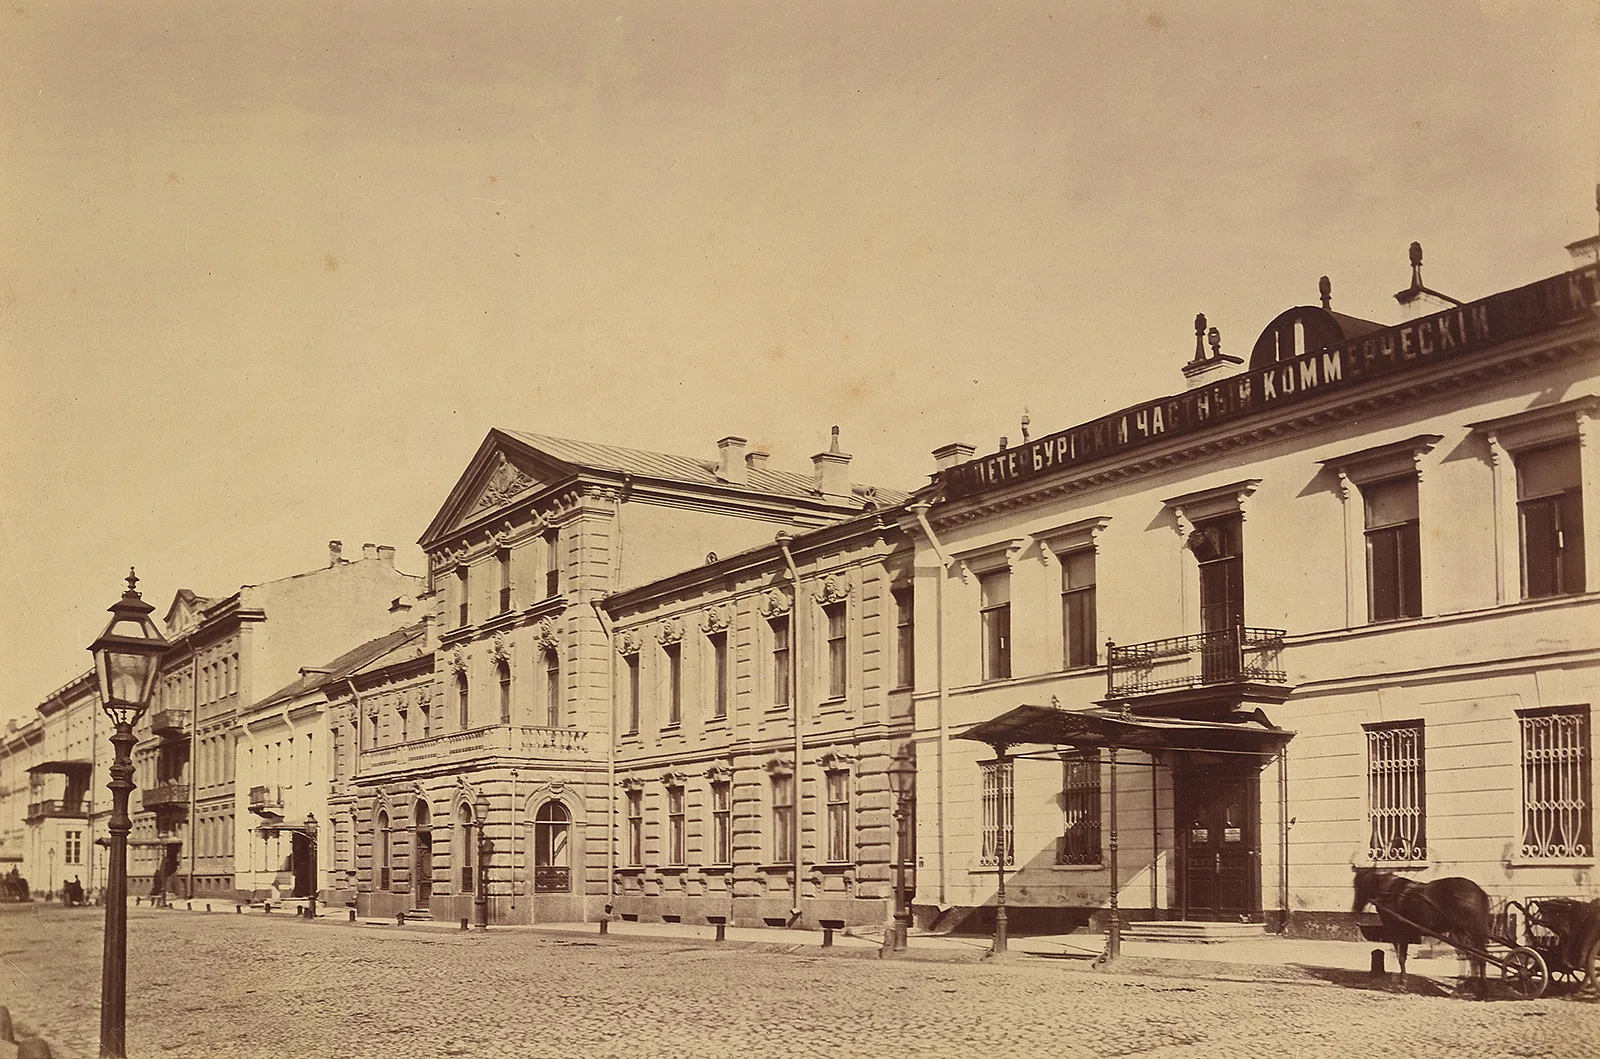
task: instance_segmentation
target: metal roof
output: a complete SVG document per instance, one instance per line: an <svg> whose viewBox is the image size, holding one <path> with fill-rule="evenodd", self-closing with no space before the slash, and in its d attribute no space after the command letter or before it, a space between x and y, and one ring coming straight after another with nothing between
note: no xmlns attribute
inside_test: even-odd
<svg viewBox="0 0 1600 1059"><path fill-rule="evenodd" d="M1101 709L1079 711L1029 705L1022 705L961 732L955 737L988 743L999 753L1010 747L1031 744L1082 747L1113 747L1143 751L1179 751L1272 754L1291 739L1295 733L1270 725L1259 711L1241 716L1239 721L1223 722L1141 716Z"/></svg>

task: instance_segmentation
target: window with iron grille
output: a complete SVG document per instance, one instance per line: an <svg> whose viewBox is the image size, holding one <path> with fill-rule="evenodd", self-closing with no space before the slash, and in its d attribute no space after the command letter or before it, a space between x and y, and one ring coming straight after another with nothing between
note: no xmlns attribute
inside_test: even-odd
<svg viewBox="0 0 1600 1059"><path fill-rule="evenodd" d="M1368 747L1368 811L1370 827L1369 857L1376 862L1414 862L1427 860L1424 723L1417 720L1364 726Z"/></svg>
<svg viewBox="0 0 1600 1059"><path fill-rule="evenodd" d="M681 641L664 645L663 650L666 663L668 690L668 713L666 721L666 727L678 726L682 719L682 658Z"/></svg>
<svg viewBox="0 0 1600 1059"><path fill-rule="evenodd" d="M769 623L772 635L772 659L773 703L775 707L788 707L790 698L790 617L785 615L771 619Z"/></svg>
<svg viewBox="0 0 1600 1059"><path fill-rule="evenodd" d="M773 775L772 780L772 844L774 863L786 863L794 859L794 786L793 775Z"/></svg>
<svg viewBox="0 0 1600 1059"><path fill-rule="evenodd" d="M1360 487L1363 498L1368 591L1368 621L1377 622L1421 616L1420 530L1417 478L1410 476L1370 483Z"/></svg>
<svg viewBox="0 0 1600 1059"><path fill-rule="evenodd" d="M850 841L850 822L849 771L833 770L825 773L828 832L827 861L831 863L843 863L851 860Z"/></svg>
<svg viewBox="0 0 1600 1059"><path fill-rule="evenodd" d="M640 659L638 654L624 656L627 670L628 706L628 734L635 734L639 732L641 716L640 689Z"/></svg>
<svg viewBox="0 0 1600 1059"><path fill-rule="evenodd" d="M668 865L682 865L686 863L685 844L686 835L684 805L684 787L676 785L666 787L667 801L668 845Z"/></svg>
<svg viewBox="0 0 1600 1059"><path fill-rule="evenodd" d="M847 677L847 611L844 602L827 605L823 608L827 630L828 690L829 699L840 699L846 695Z"/></svg>
<svg viewBox="0 0 1600 1059"><path fill-rule="evenodd" d="M1011 677L1010 640L1010 570L998 570L981 575L979 579L982 638L982 677L986 680L1005 679Z"/></svg>
<svg viewBox="0 0 1600 1059"><path fill-rule="evenodd" d="M547 727L559 727L561 722L562 696L559 655L555 649L547 648L543 653L545 684L545 719Z"/></svg>
<svg viewBox="0 0 1600 1059"><path fill-rule="evenodd" d="M500 724L510 724L512 708L512 678L510 664L503 660L498 663Z"/></svg>
<svg viewBox="0 0 1600 1059"><path fill-rule="evenodd" d="M1529 859L1593 858L1592 759L1589 706L1548 707L1518 711L1521 730L1522 770L1522 856Z"/></svg>
<svg viewBox="0 0 1600 1059"><path fill-rule="evenodd" d="M1014 818L1013 761L994 761L982 763L982 844L980 854L980 864L996 867L1002 850L1006 866L1014 863L1013 823Z"/></svg>
<svg viewBox="0 0 1600 1059"><path fill-rule="evenodd" d="M630 866L643 866L643 816L642 791L633 790L627 792L627 822L628 862Z"/></svg>
<svg viewBox="0 0 1600 1059"><path fill-rule="evenodd" d="M728 637L726 631L709 634L708 639L711 647L714 688L713 693L713 718L718 719L727 717L729 693L729 662Z"/></svg>
<svg viewBox="0 0 1600 1059"><path fill-rule="evenodd" d="M731 781L714 781L711 786L712 804L713 862L718 865L731 864L732 828L731 799Z"/></svg>
<svg viewBox="0 0 1600 1059"><path fill-rule="evenodd" d="M1096 616L1096 554L1092 548L1083 548L1065 553L1061 559L1064 648L1064 664L1067 668L1095 665L1098 660Z"/></svg>
<svg viewBox="0 0 1600 1059"><path fill-rule="evenodd" d="M1516 454L1517 490L1521 553L1522 595L1526 599L1583 592L1585 588L1580 460L1578 444L1570 443L1530 450Z"/></svg>
<svg viewBox="0 0 1600 1059"><path fill-rule="evenodd" d="M1099 752L1096 748L1064 756L1063 799L1063 834L1058 857L1058 863L1073 865L1097 865L1102 863L1101 842L1101 773Z"/></svg>
<svg viewBox="0 0 1600 1059"><path fill-rule="evenodd" d="M896 624L896 653L895 686L899 688L912 687L915 679L914 658L914 597L912 588L906 587L893 590Z"/></svg>

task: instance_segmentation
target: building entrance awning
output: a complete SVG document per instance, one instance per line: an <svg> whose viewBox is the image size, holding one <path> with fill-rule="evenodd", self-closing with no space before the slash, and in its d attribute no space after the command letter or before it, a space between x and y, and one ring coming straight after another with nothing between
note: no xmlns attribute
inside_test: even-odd
<svg viewBox="0 0 1600 1059"><path fill-rule="evenodd" d="M989 744L1000 755L1011 748L1031 745L1126 749L1147 752L1183 752L1244 755L1265 759L1276 755L1295 733L1273 726L1259 710L1240 715L1237 721L1209 721L1143 716L1103 709L1073 710L1022 704L998 716L978 723L955 737Z"/></svg>

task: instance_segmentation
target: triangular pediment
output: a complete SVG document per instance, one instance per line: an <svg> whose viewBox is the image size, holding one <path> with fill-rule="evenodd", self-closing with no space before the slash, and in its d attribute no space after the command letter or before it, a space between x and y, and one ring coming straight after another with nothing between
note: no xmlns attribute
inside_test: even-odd
<svg viewBox="0 0 1600 1059"><path fill-rule="evenodd" d="M202 621L204 605L212 601L197 596L187 589L181 589L175 596L164 618L164 634L169 640L178 638L198 627Z"/></svg>
<svg viewBox="0 0 1600 1059"><path fill-rule="evenodd" d="M578 469L552 458L497 430L492 430L419 542L425 550L434 542L482 519L485 515L506 507L571 475Z"/></svg>

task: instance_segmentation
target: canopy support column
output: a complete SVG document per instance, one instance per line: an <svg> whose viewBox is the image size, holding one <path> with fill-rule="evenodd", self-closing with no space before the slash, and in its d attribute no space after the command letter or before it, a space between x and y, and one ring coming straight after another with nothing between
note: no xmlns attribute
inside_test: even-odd
<svg viewBox="0 0 1600 1059"><path fill-rule="evenodd" d="M995 933L990 954L997 957L1007 952L1006 867L1014 842L1008 832L1007 804L1014 795L1014 779L1010 774L1011 761L1007 753L1008 747L1003 744L997 745L995 814L996 824L996 857L997 889Z"/></svg>
<svg viewBox="0 0 1600 1059"><path fill-rule="evenodd" d="M1119 859L1117 764L1118 748L1115 744L1108 747L1109 769L1109 798L1110 802L1109 825L1109 918L1106 950L1097 961L1097 965L1103 965L1120 957L1121 941L1121 928L1119 902Z"/></svg>

